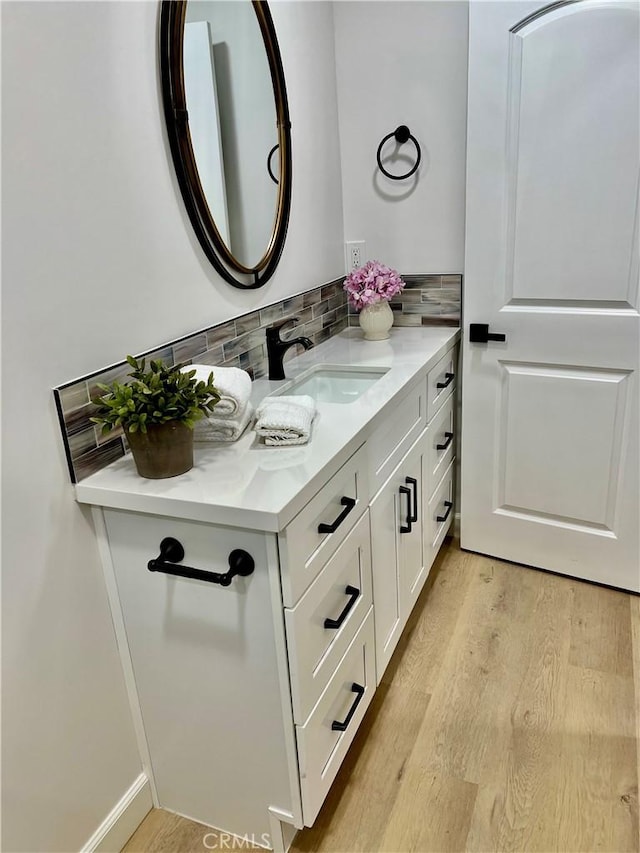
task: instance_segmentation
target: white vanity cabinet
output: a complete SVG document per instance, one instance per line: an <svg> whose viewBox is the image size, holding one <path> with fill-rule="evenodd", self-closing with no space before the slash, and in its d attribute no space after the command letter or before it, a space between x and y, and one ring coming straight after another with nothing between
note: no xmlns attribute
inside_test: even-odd
<svg viewBox="0 0 640 853"><path fill-rule="evenodd" d="M274 837L272 817L298 827L312 825L376 689L375 650L369 515L364 446L329 480L279 536L270 533L109 509L104 510L105 552L114 591L111 604L121 621L134 704L139 711L149 765L160 806L240 836ZM179 541L184 550L183 560L166 568L195 568L204 573L225 573L233 553L240 548L252 557L256 567L249 577L235 577L229 586L147 569L167 537ZM288 576L279 556L294 533L300 559L288 563L289 588L297 592L289 599L280 580ZM354 504L347 514L339 498L350 498ZM340 520L334 531L318 532L323 524L331 528Z"/></svg>
<svg viewBox="0 0 640 853"><path fill-rule="evenodd" d="M324 463L329 475L312 478L288 516L232 513L224 506L208 517L206 469L163 484L140 482L121 461L116 473L96 475L78 494L92 505L117 635L145 768L149 776L156 805L261 844L284 850L295 828L312 825L368 707L452 519L454 442L455 330L439 338L422 365L410 350L409 378L388 404L352 429L352 442L335 465ZM347 407L321 411L315 450L322 451L323 435L338 436L349 428ZM255 562L252 574L234 577L227 587L213 582L210 573L225 573L240 549ZM179 541L184 553L157 564L162 542L168 538ZM254 495L267 494L270 478L253 470ZM243 466L263 458L247 441ZM298 467L279 476L288 482L308 469ZM308 463L308 452L296 450L289 458ZM328 420L334 412L344 413L341 424ZM186 569L196 569L195 577L178 576Z"/></svg>

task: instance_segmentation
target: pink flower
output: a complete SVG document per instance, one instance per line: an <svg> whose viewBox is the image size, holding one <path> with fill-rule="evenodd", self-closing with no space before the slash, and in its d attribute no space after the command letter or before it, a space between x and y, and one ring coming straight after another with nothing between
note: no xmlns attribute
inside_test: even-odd
<svg viewBox="0 0 640 853"><path fill-rule="evenodd" d="M382 300L389 301L404 288L404 283L397 271L376 261L369 261L363 266L355 269L346 278L343 286L347 294L350 304L358 311L367 306Z"/></svg>

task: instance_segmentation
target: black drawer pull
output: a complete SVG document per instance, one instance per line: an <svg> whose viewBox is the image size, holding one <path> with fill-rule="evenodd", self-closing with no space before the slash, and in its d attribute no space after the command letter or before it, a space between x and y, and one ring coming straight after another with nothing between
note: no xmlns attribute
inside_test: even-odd
<svg viewBox="0 0 640 853"><path fill-rule="evenodd" d="M318 533L333 533L340 525L355 506L357 500L344 496L341 499L341 505L345 507L345 508L335 520L332 524L324 523L320 523L318 526Z"/></svg>
<svg viewBox="0 0 640 853"><path fill-rule="evenodd" d="M445 443L436 445L436 450L446 450L451 444L453 440L454 434L451 432L445 432L444 435L446 440Z"/></svg>
<svg viewBox="0 0 640 853"><path fill-rule="evenodd" d="M455 377L455 373L445 372L445 382L438 382L435 386L439 389L443 389L447 387L451 384Z"/></svg>
<svg viewBox="0 0 640 853"><path fill-rule="evenodd" d="M362 686L356 683L352 683L351 691L357 694L356 698L343 722L334 720L331 727L333 731L345 731L354 715L359 704L365 692L365 687Z"/></svg>
<svg viewBox="0 0 640 853"><path fill-rule="evenodd" d="M412 502L410 489L405 486L399 486L399 493L407 496L407 508L406 525L400 524L400 533L410 533L412 530Z"/></svg>
<svg viewBox="0 0 640 853"><path fill-rule="evenodd" d="M412 477L405 477L405 482L412 486L413 496L413 508L409 517L409 521L413 523L418 521L418 509L417 486L417 480Z"/></svg>
<svg viewBox="0 0 640 853"><path fill-rule="evenodd" d="M255 566L254 560L249 553L241 549L235 549L228 555L229 569L226 573L211 572L186 566L174 565L181 562L185 555L184 548L177 538L167 537L160 542L160 556L148 562L148 570L152 572L160 572L180 577L199 580L217 584L228 587L235 576L247 576L253 573Z"/></svg>
<svg viewBox="0 0 640 853"><path fill-rule="evenodd" d="M337 629L341 627L357 600L360 594L360 590L348 584L345 589L345 593L351 597L340 614L337 619L324 618L324 629Z"/></svg>
<svg viewBox="0 0 640 853"><path fill-rule="evenodd" d="M444 516L437 516L436 518L437 522L442 522L446 521L450 514L451 510L454 504L450 501L445 500L444 505L446 509Z"/></svg>

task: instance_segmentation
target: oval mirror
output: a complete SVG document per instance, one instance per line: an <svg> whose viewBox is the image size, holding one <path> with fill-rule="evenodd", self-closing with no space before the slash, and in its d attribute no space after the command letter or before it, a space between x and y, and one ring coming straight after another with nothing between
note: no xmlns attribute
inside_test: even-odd
<svg viewBox="0 0 640 853"><path fill-rule="evenodd" d="M226 281L239 288L261 287L274 273L284 245L291 202L291 148L289 116L283 69L273 22L267 3L258 0L162 0L160 27L160 52L163 101L171 151L182 195L193 227L209 260Z"/></svg>

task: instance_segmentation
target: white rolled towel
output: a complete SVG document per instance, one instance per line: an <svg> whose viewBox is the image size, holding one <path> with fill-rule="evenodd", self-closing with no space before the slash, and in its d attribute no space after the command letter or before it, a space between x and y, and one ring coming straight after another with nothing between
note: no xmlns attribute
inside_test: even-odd
<svg viewBox="0 0 640 853"><path fill-rule="evenodd" d="M232 417L239 413L244 413L244 408L248 402L251 394L252 381L250 375L245 371L239 368L192 364L182 368L183 373L195 369L195 378L199 381L206 382L212 371L214 375L214 384L221 396L214 410L216 418L223 417Z"/></svg>
<svg viewBox="0 0 640 853"><path fill-rule="evenodd" d="M299 445L307 443L310 437L311 427L316 411L314 399L305 395L297 395L266 397L257 408L256 419L255 432L270 446L284 446Z"/></svg>
<svg viewBox="0 0 640 853"><path fill-rule="evenodd" d="M214 416L206 417L195 422L194 429L194 441L199 442L233 442L240 438L252 418L254 411L253 406L247 402L237 418L227 417L218 418ZM218 409L216 405L214 412Z"/></svg>

